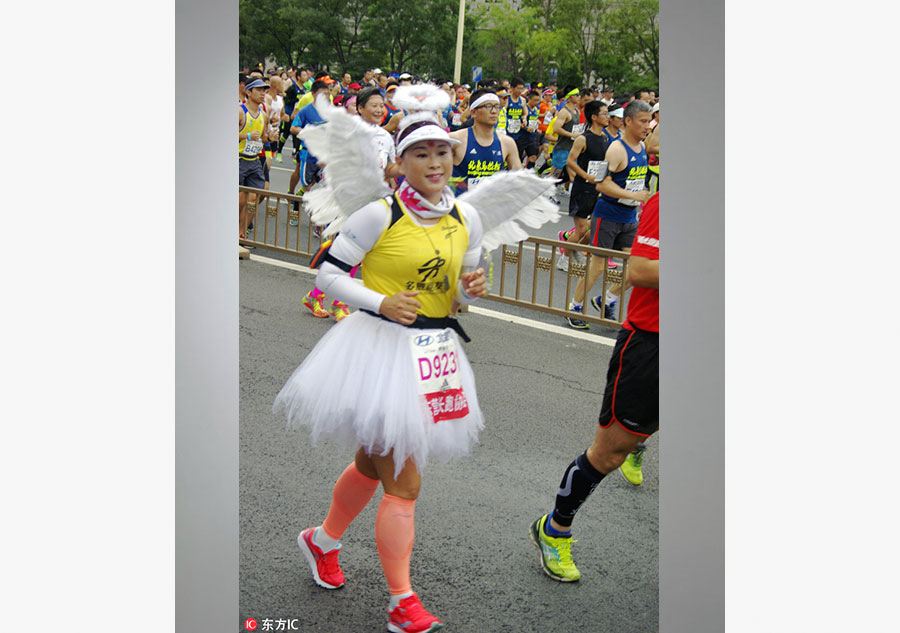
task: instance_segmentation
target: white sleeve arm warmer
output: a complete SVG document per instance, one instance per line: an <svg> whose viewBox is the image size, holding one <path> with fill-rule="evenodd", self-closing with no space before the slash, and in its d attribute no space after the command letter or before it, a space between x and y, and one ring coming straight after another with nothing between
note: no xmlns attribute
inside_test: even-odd
<svg viewBox="0 0 900 633"><path fill-rule="evenodd" d="M462 272L469 272L475 270L482 261L482 243L483 229L480 217L475 209L465 202L460 202L459 206L466 218L468 228L469 242L468 248L463 258L462 267ZM470 304L478 299L475 297L470 297L465 294L461 279L457 285L455 299L461 304Z"/></svg>
<svg viewBox="0 0 900 633"><path fill-rule="evenodd" d="M366 253L372 248L387 227L390 220L390 210L379 200L362 207L347 219L329 250L330 255L352 268L361 262ZM323 262L316 278L316 286L327 295L342 302L378 313L385 295L367 288L350 277L348 272L329 262Z"/></svg>

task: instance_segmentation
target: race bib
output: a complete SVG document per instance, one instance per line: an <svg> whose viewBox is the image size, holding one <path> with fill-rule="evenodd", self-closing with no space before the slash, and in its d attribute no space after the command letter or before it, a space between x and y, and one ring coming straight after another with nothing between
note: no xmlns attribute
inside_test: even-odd
<svg viewBox="0 0 900 633"><path fill-rule="evenodd" d="M578 135L583 134L585 129L586 123L579 123L581 124L577 124L573 125L572 130L572 134L574 135Z"/></svg>
<svg viewBox="0 0 900 633"><path fill-rule="evenodd" d="M521 121L518 119L510 119L507 124L508 132L514 134L520 131L521 127Z"/></svg>
<svg viewBox="0 0 900 633"><path fill-rule="evenodd" d="M432 334L413 332L409 337L414 370L419 394L423 396L434 423L462 418L468 415L469 411L467 400L462 387L457 348L451 330L448 328Z"/></svg>
<svg viewBox="0 0 900 633"><path fill-rule="evenodd" d="M528 131L533 132L537 130L539 125L539 121L536 119L530 119L528 122Z"/></svg>
<svg viewBox="0 0 900 633"><path fill-rule="evenodd" d="M263 144L261 140L250 140L248 139L245 144L243 154L247 156L255 156L262 152L263 148Z"/></svg>
<svg viewBox="0 0 900 633"><path fill-rule="evenodd" d="M552 109L547 111L544 117L543 122L544 125L549 125L552 120L553 116L553 112Z"/></svg>
<svg viewBox="0 0 900 633"><path fill-rule="evenodd" d="M631 192L639 192L644 190L645 186L645 182L643 178L639 179L628 179L625 183L625 190ZM639 206L640 202L636 200L619 198L619 202L624 205L631 206Z"/></svg>
<svg viewBox="0 0 900 633"><path fill-rule="evenodd" d="M498 128L497 127L496 132L498 135L505 135L507 134L507 130L504 128Z"/></svg>
<svg viewBox="0 0 900 633"><path fill-rule="evenodd" d="M452 117L452 125L457 126L461 126L461 115L458 113L454 113Z"/></svg>
<svg viewBox="0 0 900 633"><path fill-rule="evenodd" d="M595 182L600 182L606 177L608 170L608 161L588 161L587 172L590 175L595 177Z"/></svg>

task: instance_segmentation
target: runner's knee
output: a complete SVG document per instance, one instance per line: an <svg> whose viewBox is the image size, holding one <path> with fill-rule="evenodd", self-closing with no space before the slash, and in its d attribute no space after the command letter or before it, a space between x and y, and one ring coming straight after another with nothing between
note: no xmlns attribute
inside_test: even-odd
<svg viewBox="0 0 900 633"><path fill-rule="evenodd" d="M619 437L618 433L611 428L607 429L598 428L598 432L586 453L591 465L600 472L606 474L616 469L623 463L640 439L636 436L630 437Z"/></svg>

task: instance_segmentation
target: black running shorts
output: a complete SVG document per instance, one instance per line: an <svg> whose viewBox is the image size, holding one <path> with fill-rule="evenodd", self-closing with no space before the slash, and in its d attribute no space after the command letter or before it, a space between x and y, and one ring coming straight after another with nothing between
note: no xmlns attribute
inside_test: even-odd
<svg viewBox="0 0 900 633"><path fill-rule="evenodd" d="M540 150L539 135L536 133L530 133L526 131L522 131L516 141L517 149L520 157L524 157L537 156Z"/></svg>
<svg viewBox="0 0 900 633"><path fill-rule="evenodd" d="M591 218L596 201L599 194L592 188L587 190L571 194L569 202L569 217L577 217L585 219Z"/></svg>
<svg viewBox="0 0 900 633"><path fill-rule="evenodd" d="M605 429L615 422L630 433L647 438L659 429L659 333L624 328L619 331L608 370L606 386L598 422Z"/></svg>

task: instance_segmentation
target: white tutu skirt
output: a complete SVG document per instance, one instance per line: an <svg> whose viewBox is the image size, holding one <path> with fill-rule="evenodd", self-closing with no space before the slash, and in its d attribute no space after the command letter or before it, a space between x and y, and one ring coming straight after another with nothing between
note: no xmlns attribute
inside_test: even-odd
<svg viewBox="0 0 900 633"><path fill-rule="evenodd" d="M396 478L408 458L413 458L421 472L430 457L444 462L469 454L483 426L483 417L478 404L473 372L455 332L450 332L456 343L462 388L468 403L468 414L463 418L433 422L429 408L417 387L414 362L410 350L410 334L435 334L441 330L424 330L411 328L357 311L334 325L322 338L288 380L275 399L273 412L286 411L288 428L309 427L313 446L321 438L333 438L344 446L363 447L368 454L386 455L393 449Z"/></svg>

